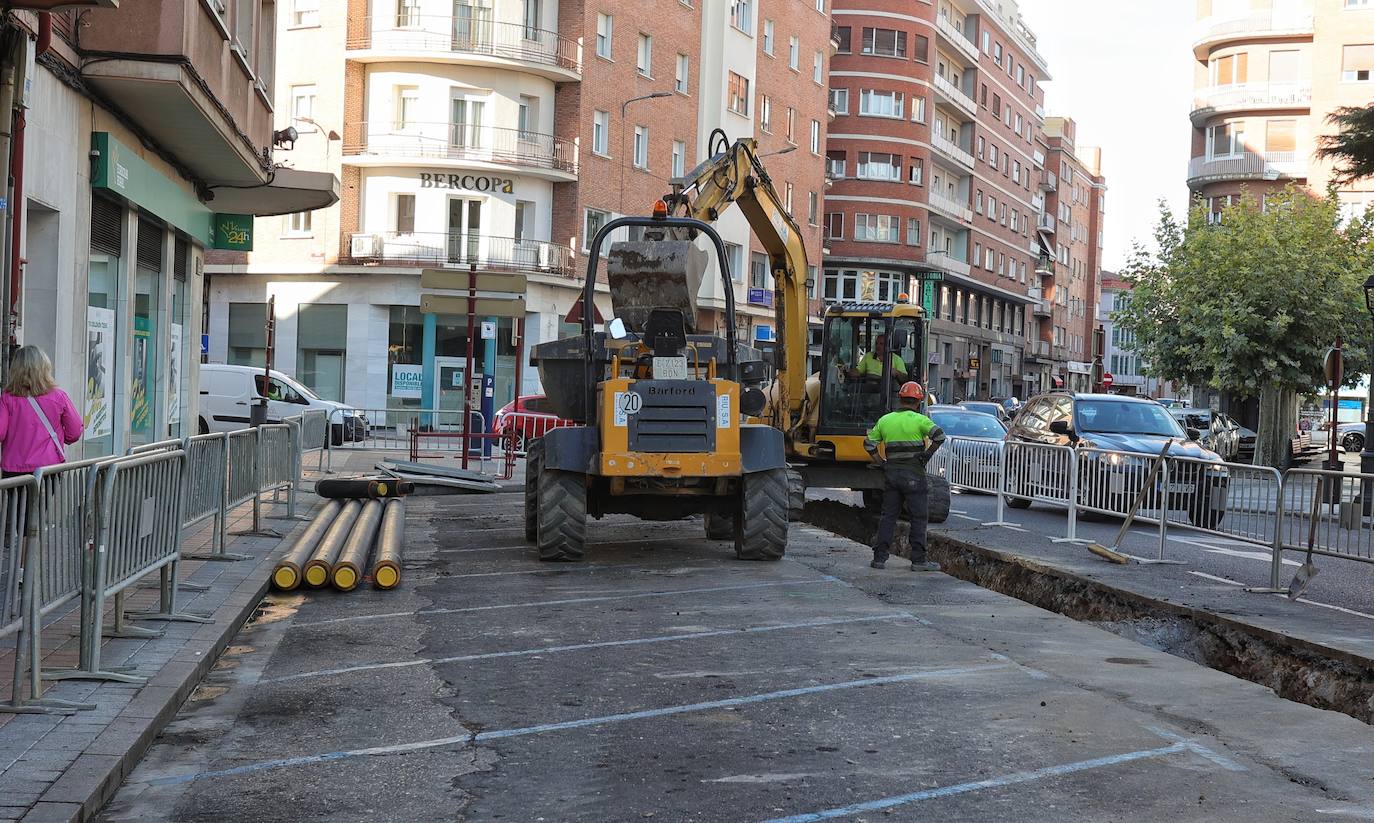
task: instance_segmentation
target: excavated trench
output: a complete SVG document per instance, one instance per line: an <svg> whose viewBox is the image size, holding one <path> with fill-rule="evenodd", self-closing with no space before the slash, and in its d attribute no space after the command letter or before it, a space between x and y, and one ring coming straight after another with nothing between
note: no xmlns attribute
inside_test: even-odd
<svg viewBox="0 0 1374 823"><path fill-rule="evenodd" d="M1281 697L1318 708L1338 711L1367 723L1374 723L1374 666L1260 628L1229 621L1225 617L1147 598L1029 560L978 546L931 531L928 552L952 576L1082 622L1086 622L1143 645L1270 688ZM803 521L866 545L877 527L875 514L832 500L814 500L806 502ZM904 522L893 547L899 555L907 552Z"/></svg>

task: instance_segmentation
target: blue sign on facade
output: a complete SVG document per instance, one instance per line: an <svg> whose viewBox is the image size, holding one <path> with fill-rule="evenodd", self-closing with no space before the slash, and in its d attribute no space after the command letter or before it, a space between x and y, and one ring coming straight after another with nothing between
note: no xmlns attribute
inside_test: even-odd
<svg viewBox="0 0 1374 823"><path fill-rule="evenodd" d="M209 352L209 334L202 334L200 344L200 354L208 356Z"/></svg>
<svg viewBox="0 0 1374 823"><path fill-rule="evenodd" d="M748 291L747 302L752 305L772 306L773 293L772 290L751 288Z"/></svg>

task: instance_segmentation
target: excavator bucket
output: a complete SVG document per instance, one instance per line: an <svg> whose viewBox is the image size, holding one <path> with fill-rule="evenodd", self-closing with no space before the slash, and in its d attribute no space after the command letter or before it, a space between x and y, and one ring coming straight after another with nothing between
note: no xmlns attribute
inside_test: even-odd
<svg viewBox="0 0 1374 823"><path fill-rule="evenodd" d="M614 313L631 331L642 332L651 311L657 308L679 309L687 320L687 333L694 333L698 292L707 268L708 255L689 240L643 240L615 242L608 253L608 279Z"/></svg>

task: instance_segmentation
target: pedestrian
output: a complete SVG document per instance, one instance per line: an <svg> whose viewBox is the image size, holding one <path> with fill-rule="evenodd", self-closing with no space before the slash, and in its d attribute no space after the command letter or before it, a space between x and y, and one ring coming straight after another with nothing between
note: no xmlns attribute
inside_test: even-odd
<svg viewBox="0 0 1374 823"><path fill-rule="evenodd" d="M863 445L869 454L881 462L885 479L880 524L872 546L873 552L872 568L884 569L895 530L897 518L904 504L910 521L911 571L939 571L939 564L927 560L928 485L925 465L944 442L945 434L935 422L918 411L925 395L922 385L913 381L901 386L898 395L901 408L883 415L868 433Z"/></svg>
<svg viewBox="0 0 1374 823"><path fill-rule="evenodd" d="M19 348L13 355L0 399L0 473L6 478L30 474L39 468L65 462L65 447L79 441L83 432L83 420L67 394L56 385L50 359L39 347L29 345Z"/></svg>

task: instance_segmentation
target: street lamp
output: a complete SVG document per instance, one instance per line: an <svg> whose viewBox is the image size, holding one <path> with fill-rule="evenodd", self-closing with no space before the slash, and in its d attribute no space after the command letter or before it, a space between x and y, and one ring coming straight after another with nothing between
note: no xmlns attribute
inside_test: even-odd
<svg viewBox="0 0 1374 823"><path fill-rule="evenodd" d="M1374 473L1374 444L1371 440L1371 433L1374 433L1374 335L1372 333L1369 344L1369 353L1370 361L1367 367L1370 371L1369 384L1369 396L1366 402L1366 414L1364 444L1360 457L1360 473L1365 474ZM1374 324L1374 275L1370 275L1363 284L1366 306L1371 318L1371 323ZM1371 505L1371 493L1374 489L1366 489L1364 509L1368 512ZM1331 437L1336 437L1337 433L1333 428Z"/></svg>
<svg viewBox="0 0 1374 823"><path fill-rule="evenodd" d="M620 213L624 215L625 173L625 140L627 109L630 104L639 101L670 97L674 93L667 91L657 91L649 94L630 98L622 103L621 107L622 117L621 121L620 170Z"/></svg>
<svg viewBox="0 0 1374 823"><path fill-rule="evenodd" d="M798 147L796 145L792 145L777 151L761 155L760 158L784 155L796 151Z"/></svg>

